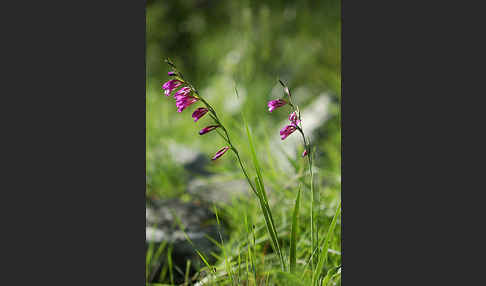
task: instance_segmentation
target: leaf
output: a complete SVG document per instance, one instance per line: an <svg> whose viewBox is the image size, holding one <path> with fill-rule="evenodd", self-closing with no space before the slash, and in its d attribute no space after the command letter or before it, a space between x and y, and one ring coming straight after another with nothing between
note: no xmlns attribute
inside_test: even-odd
<svg viewBox="0 0 486 286"><path fill-rule="evenodd" d="M257 175L255 179L255 187L257 190L257 195L264 215L265 221L267 228L272 240L272 246L279 256L281 264L282 270L285 270L285 263L278 241L278 236L272 214L268 204L268 201L265 190L259 162L257 158L253 142L247 123L243 115L243 120L248 138L253 164L255 168Z"/></svg>
<svg viewBox="0 0 486 286"><path fill-rule="evenodd" d="M321 275L324 264L326 262L328 254L328 247L331 235L332 236L333 235L337 220L338 215L339 216L341 209L341 202L340 202L337 207L336 211L329 228L324 242L321 251L321 255L319 256L319 260L316 268L313 274L312 281L312 285L313 285L317 286L318 284L319 279Z"/></svg>
<svg viewBox="0 0 486 286"><path fill-rule="evenodd" d="M189 285L189 274L191 262L192 261L188 259L187 261L186 259L186 265L185 278L184 280L186 285Z"/></svg>
<svg viewBox="0 0 486 286"><path fill-rule="evenodd" d="M290 272L294 272L296 267L296 247L298 227L298 218L300 203L300 196L301 192L300 185L297 196L297 197L295 201L294 212L293 211L292 222L291 230L290 251Z"/></svg>

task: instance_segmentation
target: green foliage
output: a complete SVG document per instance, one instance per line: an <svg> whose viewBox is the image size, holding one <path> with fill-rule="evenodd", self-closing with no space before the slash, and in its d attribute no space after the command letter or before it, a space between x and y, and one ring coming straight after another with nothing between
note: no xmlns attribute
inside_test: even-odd
<svg viewBox="0 0 486 286"><path fill-rule="evenodd" d="M329 242L331 237L332 237L334 229L336 225L337 219L340 213L341 209L341 205L340 203L336 209L336 212L329 228L328 235L326 236L322 247L320 251L318 248L318 252L320 252L319 261L317 265L316 270L313 274L312 279L313 283L312 284L317 286L321 275L324 264L326 261L328 256Z"/></svg>
<svg viewBox="0 0 486 286"><path fill-rule="evenodd" d="M290 271L294 273L296 266L296 241L298 229L298 219L300 203L300 198L301 190L299 187L299 189L295 203L294 212L293 211L292 222L291 232L290 251Z"/></svg>
<svg viewBox="0 0 486 286"><path fill-rule="evenodd" d="M251 135L248 126L244 120L250 149L253 163L257 176L255 179L255 185L257 190L257 194L265 220L266 225L270 236L272 240L272 245L274 249L278 254L280 259L282 270L285 270L285 264L284 260L279 243L278 238L278 234L275 225L272 213L269 206L267 197L264 185L263 180L260 164L257 158L256 153Z"/></svg>

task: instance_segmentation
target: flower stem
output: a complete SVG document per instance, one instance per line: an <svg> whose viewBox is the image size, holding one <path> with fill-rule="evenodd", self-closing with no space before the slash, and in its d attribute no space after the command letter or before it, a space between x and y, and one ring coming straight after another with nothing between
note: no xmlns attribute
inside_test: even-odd
<svg viewBox="0 0 486 286"><path fill-rule="evenodd" d="M302 127L302 122L300 109L299 109L298 105L294 104L290 92L286 86L282 81L279 82L289 91L288 95L289 99L289 104L293 109L296 113L298 117L299 123L295 125L297 130L298 130L302 137L305 148L307 152L308 165L310 174L310 191L311 195L310 202L310 219L311 241L311 246L313 250L316 248L316 244L318 235L317 231L315 230L314 213L314 200L315 196L314 191L314 177L313 170L312 151L310 141L306 140L306 137ZM311 257L311 269L315 268L314 267L314 262L319 258L315 257Z"/></svg>

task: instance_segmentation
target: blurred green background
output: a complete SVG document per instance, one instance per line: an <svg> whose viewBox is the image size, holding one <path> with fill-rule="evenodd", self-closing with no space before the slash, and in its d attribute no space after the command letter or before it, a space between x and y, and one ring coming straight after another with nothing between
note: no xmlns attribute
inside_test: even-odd
<svg viewBox="0 0 486 286"><path fill-rule="evenodd" d="M176 112L174 101L164 96L160 85L169 79L167 75L168 68L164 61L168 56L191 82L216 108L226 123L231 124L230 119L237 121L232 132L242 129L238 119L239 110L244 112L257 137L262 135L260 129L270 126L283 127L278 124L288 115L281 113L268 113L266 105L267 101L274 98L272 90L280 88L276 79L283 79L297 96L297 90L305 91L303 96L295 99L303 108L322 92L328 92L337 107L341 91L340 78L340 43L340 2L336 0L306 1L147 1L146 17L147 119L147 158L148 190L167 196L184 189L183 175L175 176L177 169L166 155L168 142L172 140L201 150L210 156L223 144L216 135L210 138L196 134L207 121L193 122L190 116L195 104L180 114ZM319 151L332 162L325 162L327 166L338 172L339 150L329 149L331 143L339 143L336 134L327 134L326 138L320 138ZM318 133L338 132L339 118L332 119ZM236 86L241 97L238 101L234 90ZM279 138L275 131L269 138ZM337 115L338 108L333 108L333 115Z"/></svg>
<svg viewBox="0 0 486 286"><path fill-rule="evenodd" d="M146 103L147 197L164 199L176 197L185 200L193 200L187 191L191 178L207 176L190 173L177 159L184 154L183 148L197 150L209 158L225 144L216 134L198 135L198 131L210 123L210 117L203 118L196 123L191 118L192 110L201 105L195 104L177 114L174 99L164 96L160 86L170 78L166 75L169 69L163 59L170 58L184 75L215 108L241 152L243 160L250 166L248 145L241 118L241 112L245 115L256 142L259 159L262 161L266 183L273 190L274 208L278 220L285 225L287 215L291 212L299 181L306 170L306 161L295 155L302 152L303 146L294 150L295 154L289 154L282 150L281 156L290 162L292 169L284 168L272 150L280 150L287 140L281 142L278 131L289 114L285 108L269 113L266 102L283 94L278 79L282 79L290 88L297 104L303 109L311 107L316 99L323 94L330 99L325 111L330 115L318 125L313 134L313 143L317 150L315 158L321 205L319 207L319 223L327 228L340 198L341 140L339 106L341 91L341 4L339 0L301 1L215 1L195 0L161 1L148 0L146 8L146 60L147 98ZM217 161L208 163L207 170L228 178L243 178L233 154L229 152ZM233 205L234 214L226 208L228 223L235 236L239 231L238 220L241 209ZM340 230L336 230L337 237L331 245L336 251L340 250ZM255 207L254 215L257 224L258 205L253 203L250 195L247 208ZM341 258L330 258L331 264L338 265ZM303 203L307 205L308 199L304 192ZM240 97L235 96L235 87ZM303 215L308 212L304 206Z"/></svg>

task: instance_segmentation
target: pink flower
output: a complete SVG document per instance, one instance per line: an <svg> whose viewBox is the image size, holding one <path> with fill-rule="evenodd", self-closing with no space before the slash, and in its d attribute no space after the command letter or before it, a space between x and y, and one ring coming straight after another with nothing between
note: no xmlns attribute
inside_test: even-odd
<svg viewBox="0 0 486 286"><path fill-rule="evenodd" d="M200 99L190 95L191 91L192 90L188 87L184 87L180 89L174 94L174 98L176 99L176 105L178 108L178 112L182 112L185 108L197 101Z"/></svg>
<svg viewBox="0 0 486 286"><path fill-rule="evenodd" d="M271 112L275 109L280 107L286 104L287 102L282 99L278 99L276 100L272 100L268 102L269 111Z"/></svg>
<svg viewBox="0 0 486 286"><path fill-rule="evenodd" d="M177 74L173 71L169 71L168 74L170 76L174 76Z"/></svg>
<svg viewBox="0 0 486 286"><path fill-rule="evenodd" d="M171 92L182 84L182 82L176 79L172 79L163 84L162 89L164 89L164 92L166 96L169 96Z"/></svg>
<svg viewBox="0 0 486 286"><path fill-rule="evenodd" d="M197 109L193 112L192 117L193 117L195 122L197 121L208 112L208 109L203 107L201 107Z"/></svg>
<svg viewBox="0 0 486 286"><path fill-rule="evenodd" d="M297 114L294 112L292 112L289 116L289 121L290 121L292 125L296 126L300 123L300 119L299 121Z"/></svg>
<svg viewBox="0 0 486 286"><path fill-rule="evenodd" d="M176 111L181 112L190 105L197 101L198 101L198 99L192 96L178 96L176 99L176 105L178 109L178 110Z"/></svg>
<svg viewBox="0 0 486 286"><path fill-rule="evenodd" d="M286 126L280 130L281 141L285 139L296 130L296 127L293 125L288 125Z"/></svg>
<svg viewBox="0 0 486 286"><path fill-rule="evenodd" d="M216 153L212 158L212 160L215 160L222 156L229 148L230 147L226 146L222 148L218 151Z"/></svg>
<svg viewBox="0 0 486 286"><path fill-rule="evenodd" d="M187 96L191 93L191 89L190 88L186 86L187 87L184 87L180 89L174 94L174 98L178 99L178 97L183 97Z"/></svg>
<svg viewBox="0 0 486 286"><path fill-rule="evenodd" d="M218 125L212 125L208 126L199 131L199 134L202 135L207 133L217 128L218 127L220 126Z"/></svg>
<svg viewBox="0 0 486 286"><path fill-rule="evenodd" d="M302 157L304 157L308 154L307 149L305 150L304 150L303 154L302 152Z"/></svg>

